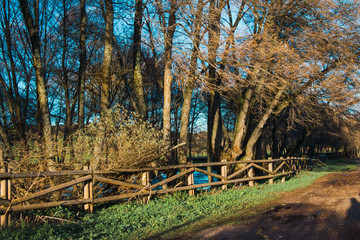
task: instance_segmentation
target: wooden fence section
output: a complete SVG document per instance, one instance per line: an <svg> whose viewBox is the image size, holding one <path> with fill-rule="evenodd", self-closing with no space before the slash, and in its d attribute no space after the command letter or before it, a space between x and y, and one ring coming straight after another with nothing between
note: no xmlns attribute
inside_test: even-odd
<svg viewBox="0 0 360 240"><path fill-rule="evenodd" d="M169 193L177 191L189 191L190 196L194 194L196 189L207 187L221 186L223 190L230 184L247 184L252 187L256 181L268 181L269 184L273 184L275 179L280 179L283 183L287 176L293 175L302 170L311 169L315 164L316 160L305 158L288 158L272 159L262 160L204 163L133 169L93 170L85 166L83 170L73 171L51 172L27 172L17 173L5 168L1 169L0 175L1 189L0 210L2 227L10 223L10 212L21 211L71 205L83 205L85 210L92 211L94 204L112 201L127 200L140 197L144 199L149 198L154 195ZM12 198L12 190L16 189L17 185L17 180L27 180L32 181L46 177L52 178L59 177L65 179L74 178L72 180L55 185L41 185L33 187L34 191L29 191L23 196L17 196L17 198ZM204 174L218 180L205 183L194 184L194 173L196 172ZM71 199L62 199L59 201L52 201L49 195L58 193L65 190L70 192ZM80 187L81 191L76 194L71 192L74 186Z"/></svg>

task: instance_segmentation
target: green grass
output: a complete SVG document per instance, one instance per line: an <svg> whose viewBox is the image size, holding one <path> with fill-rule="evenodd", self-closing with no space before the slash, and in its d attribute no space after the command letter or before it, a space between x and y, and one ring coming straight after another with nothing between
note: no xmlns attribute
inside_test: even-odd
<svg viewBox="0 0 360 240"><path fill-rule="evenodd" d="M181 232L183 226L190 226L197 222L197 225L217 219L221 216L231 216L234 212L238 212L247 208L267 202L278 197L280 192L292 191L298 188L306 187L320 177L332 172L342 171L356 168L355 164L339 160L337 161L328 161L326 166L317 168L310 172L303 172L282 184L275 184L271 185L265 184L251 188L247 187L240 189L231 189L217 193L203 193L196 196L190 197L184 192L160 197L152 200L147 204L141 204L133 202L101 208L95 206L95 213L82 216L76 223L48 224L31 224L23 223L16 227L5 228L0 231L0 239L141 239L161 236L170 234L176 229ZM65 215L70 215L65 211Z"/></svg>
<svg viewBox="0 0 360 240"><path fill-rule="evenodd" d="M333 172L346 171L350 171L354 170L359 166L355 164L354 165L354 161L345 159L340 159L336 160L327 160L326 162L326 166L325 166L319 168L315 168L314 171L317 172Z"/></svg>

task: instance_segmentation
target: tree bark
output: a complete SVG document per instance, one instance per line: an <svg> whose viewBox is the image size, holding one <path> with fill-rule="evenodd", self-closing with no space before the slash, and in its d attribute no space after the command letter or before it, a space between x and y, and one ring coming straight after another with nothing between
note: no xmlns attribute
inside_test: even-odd
<svg viewBox="0 0 360 240"><path fill-rule="evenodd" d="M204 5L202 0L199 0L196 13L194 22L195 28L194 35L194 39L192 52L190 60L190 68L185 89L183 96L183 104L181 114L180 139L180 143L187 143L180 148L180 155L179 164L185 164L187 161L189 139L188 137L189 117L191 106L192 95L195 84L196 76L196 71L197 63L199 52L199 47L201 39L200 40L201 21L200 23L203 13L203 9Z"/></svg>
<svg viewBox="0 0 360 240"><path fill-rule="evenodd" d="M246 121L248 117L248 114L251 100L253 93L253 89L249 88L245 91L245 92L242 106L236 120L236 123L234 133L235 133L232 150L231 151L231 156L234 160L239 156L242 154L243 148L242 150L242 145L246 132Z"/></svg>
<svg viewBox="0 0 360 240"><path fill-rule="evenodd" d="M86 0L80 0L80 16L81 20L80 33L80 58L79 75L78 86L79 92L78 107L78 122L79 126L78 126L80 129L84 127L85 119L85 89L86 73L87 63L86 42L86 28L87 24L86 7Z"/></svg>
<svg viewBox="0 0 360 240"><path fill-rule="evenodd" d="M147 108L145 98L143 83L143 79L141 71L141 40L142 24L143 12L144 8L142 0L136 0L135 5L134 33L133 38L133 65L134 85L133 83L138 114L145 120L147 119Z"/></svg>
<svg viewBox="0 0 360 240"><path fill-rule="evenodd" d="M101 83L101 97L100 101L101 113L97 131L95 144L94 149L94 159L91 164L93 169L97 169L100 161L103 156L102 155L103 142L105 137L106 127L103 119L107 117L108 110L110 106L109 95L109 82L111 62L113 49L112 41L113 39L113 20L114 16L113 9L112 0L105 0L105 36L104 51L102 68Z"/></svg>
<svg viewBox="0 0 360 240"><path fill-rule="evenodd" d="M69 135L72 122L71 105L69 89L69 82L67 66L67 34L68 36L67 29L67 15L66 4L66 0L62 0L63 6L63 11L62 28L63 26L62 33L63 40L62 53L62 58L61 62L62 66L62 72L64 84L65 99L66 113L64 129L64 134L63 138L64 142L64 146L65 146Z"/></svg>
<svg viewBox="0 0 360 240"><path fill-rule="evenodd" d="M241 158L244 159L252 159L254 154L253 151L255 145L262 133L264 127L271 115L274 111L275 107L278 105L280 98L281 97L283 93L285 88L283 86L282 88L278 90L273 100L266 111L262 116L252 133L248 141L247 142L245 150L245 156Z"/></svg>
<svg viewBox="0 0 360 240"><path fill-rule="evenodd" d="M213 161L220 161L220 157L222 150L221 146L222 134L221 109L220 108L220 95L217 89L221 83L221 79L217 77L216 70L217 72L217 52L219 47L220 37L220 30L221 12L225 5L225 1L221 1L217 4L216 0L210 0L209 19L208 33L209 31L208 50L209 67L208 74L208 83L210 87L208 99L208 142L207 146L208 150L208 162Z"/></svg>
<svg viewBox="0 0 360 240"><path fill-rule="evenodd" d="M178 7L176 0L171 0L170 5L170 9L167 26L165 24L165 17L162 10L158 11L161 12L160 18L162 19L163 24L164 46L164 82L164 86L163 95L164 99L163 110L163 138L169 150L171 147L171 90L172 82L171 67L172 61L171 54L172 56L173 39L176 27L176 14ZM170 154L167 154L166 159L168 161L170 161ZM161 5L158 1L158 8L162 9Z"/></svg>
<svg viewBox="0 0 360 240"><path fill-rule="evenodd" d="M47 161L47 167L49 171L54 171L55 167L53 159L54 158L53 147L53 140L51 130L50 114L49 109L48 102L46 85L45 80L43 74L43 67L41 55L40 44L39 27L39 23L35 21L32 17L27 0L19 0L21 11L23 15L26 27L28 31L30 39L32 55L34 66L36 78L36 83L39 111L41 115L42 127L42 131L44 139L45 148ZM36 6L34 10L35 14L35 19L39 20L38 6Z"/></svg>

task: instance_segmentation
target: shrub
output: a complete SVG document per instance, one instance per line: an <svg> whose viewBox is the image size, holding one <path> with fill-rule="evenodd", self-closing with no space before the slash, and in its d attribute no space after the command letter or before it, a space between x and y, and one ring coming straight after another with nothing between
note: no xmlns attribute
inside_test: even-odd
<svg viewBox="0 0 360 240"><path fill-rule="evenodd" d="M136 114L127 112L124 108L116 106L108 111L100 122L98 119L84 128L74 133L72 137L73 145L73 149L75 156L76 163L82 165L92 160L97 130L100 124L105 124L105 136L103 140L103 150L99 165L100 169L128 168L148 166L152 162L159 162L165 150L165 144L162 138L162 132L154 128L149 123L142 120Z"/></svg>

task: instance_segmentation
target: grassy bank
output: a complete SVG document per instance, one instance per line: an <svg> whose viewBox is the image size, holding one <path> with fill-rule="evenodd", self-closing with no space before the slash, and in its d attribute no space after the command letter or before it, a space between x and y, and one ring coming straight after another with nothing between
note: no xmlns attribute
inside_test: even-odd
<svg viewBox="0 0 360 240"><path fill-rule="evenodd" d="M282 184L275 184L271 185L265 184L251 188L235 188L224 191L203 193L193 197L189 197L185 192L172 195L163 196L152 200L147 204L134 203L135 202L107 207L100 209L97 207L95 213L82 216L74 222L70 222L46 224L32 224L24 223L14 227L0 230L0 239L112 239L141 239L170 234L173 230L186 225L191 225L195 222L199 224L213 220L225 215L227 216L245 209L268 201L277 197L279 192L289 191L310 185L316 179L329 173L333 172L356 169L356 164L344 161L329 161L325 167L318 168L310 172L303 172ZM69 214L68 218L73 218Z"/></svg>

